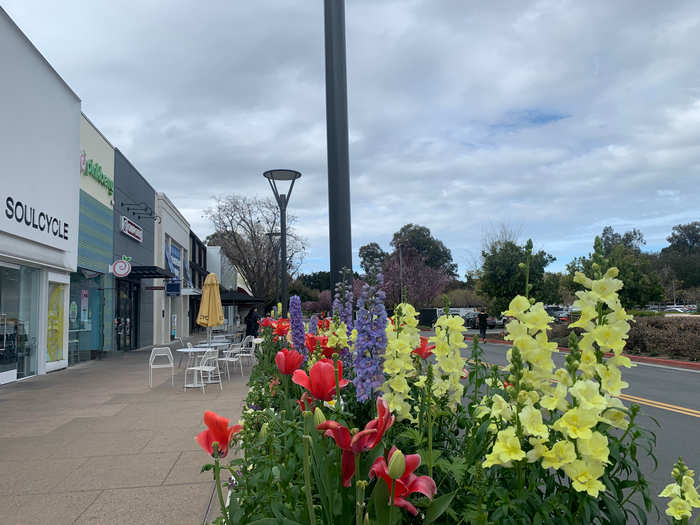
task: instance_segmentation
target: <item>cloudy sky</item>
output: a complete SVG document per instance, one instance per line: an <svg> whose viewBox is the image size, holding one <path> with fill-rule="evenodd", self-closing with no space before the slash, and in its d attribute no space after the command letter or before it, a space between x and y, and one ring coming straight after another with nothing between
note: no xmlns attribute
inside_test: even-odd
<svg viewBox="0 0 700 525"><path fill-rule="evenodd" d="M663 247L672 225L700 219L700 5L695 1L564 1L350 0L346 2L353 249L374 240L386 248L393 232L409 221L427 226L449 247L463 272L478 255L484 234L504 223L558 258L552 269L561 269L574 256L590 252L593 237L608 223L621 232L637 226L646 236L649 250ZM328 268L328 245L322 0L189 1L147 0L138 2L2 0L2 6L82 99L83 111L159 191L166 192L202 238L212 231L203 213L215 196L233 192L270 196L262 171L286 166L303 172L289 206L310 246L304 271Z"/></svg>

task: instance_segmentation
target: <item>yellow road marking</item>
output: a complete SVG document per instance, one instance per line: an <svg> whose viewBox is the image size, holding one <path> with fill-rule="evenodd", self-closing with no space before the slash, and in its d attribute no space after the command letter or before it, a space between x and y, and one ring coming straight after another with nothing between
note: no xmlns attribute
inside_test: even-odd
<svg viewBox="0 0 700 525"><path fill-rule="evenodd" d="M673 412L692 417L700 418L700 411L698 410L653 400L628 394L620 394L618 397L623 400L664 410ZM489 363L485 361L481 361L489 366L493 366L493 363ZM499 368L503 369L504 365L498 365ZM472 360L468 360L468 362L473 362Z"/></svg>

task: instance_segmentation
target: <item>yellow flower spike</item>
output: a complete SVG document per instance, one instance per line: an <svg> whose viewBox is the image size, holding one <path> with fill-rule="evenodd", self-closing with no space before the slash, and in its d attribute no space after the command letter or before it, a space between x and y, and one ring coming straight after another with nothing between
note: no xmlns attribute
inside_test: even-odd
<svg viewBox="0 0 700 525"><path fill-rule="evenodd" d="M604 278L609 278L613 279L617 277L619 275L619 271L617 267L610 267L612 268L608 269L604 275Z"/></svg>
<svg viewBox="0 0 700 525"><path fill-rule="evenodd" d="M668 515L679 521L685 518L691 518L691 507L689 503L679 497L674 497L668 504L668 506L665 512Z"/></svg>
<svg viewBox="0 0 700 525"><path fill-rule="evenodd" d="M551 450L546 450L542 456L542 467L546 469L551 468L559 469L563 466L576 460L576 451L573 443L566 440L556 442Z"/></svg>
<svg viewBox="0 0 700 525"><path fill-rule="evenodd" d="M434 353L436 360L436 370L433 386L433 393L436 398L448 395L448 406L453 410L461 403L463 390L461 379L466 361L461 354L461 349L466 348L463 334L464 328L464 319L458 316L447 316L443 315L435 323L436 335L430 338L430 342L435 345Z"/></svg>
<svg viewBox="0 0 700 525"><path fill-rule="evenodd" d="M493 397L493 404L491 408L491 418L497 418L501 419L505 421L509 421L512 417L512 410L511 405L507 402L499 395L495 394Z"/></svg>

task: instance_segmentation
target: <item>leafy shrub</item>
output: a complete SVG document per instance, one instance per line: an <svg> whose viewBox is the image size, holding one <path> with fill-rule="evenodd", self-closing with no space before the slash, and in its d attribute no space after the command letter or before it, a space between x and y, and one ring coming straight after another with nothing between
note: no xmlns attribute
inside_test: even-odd
<svg viewBox="0 0 700 525"><path fill-rule="evenodd" d="M659 355L665 355L673 358L684 359L692 361L700 361L700 318L692 317L650 317L636 320L632 325L626 347L626 352L632 354Z"/></svg>

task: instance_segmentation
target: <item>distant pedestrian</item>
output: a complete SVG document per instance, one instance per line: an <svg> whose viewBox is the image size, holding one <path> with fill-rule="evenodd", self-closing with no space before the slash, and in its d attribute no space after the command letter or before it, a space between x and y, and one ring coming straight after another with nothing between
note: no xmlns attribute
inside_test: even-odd
<svg viewBox="0 0 700 525"><path fill-rule="evenodd" d="M245 317L246 331L246 336L256 336L258 332L258 324L259 318L256 307L253 307L250 311Z"/></svg>
<svg viewBox="0 0 700 525"><path fill-rule="evenodd" d="M477 325L479 329L482 342L486 343L486 333L488 318L488 316L483 307L482 307L477 317Z"/></svg>

